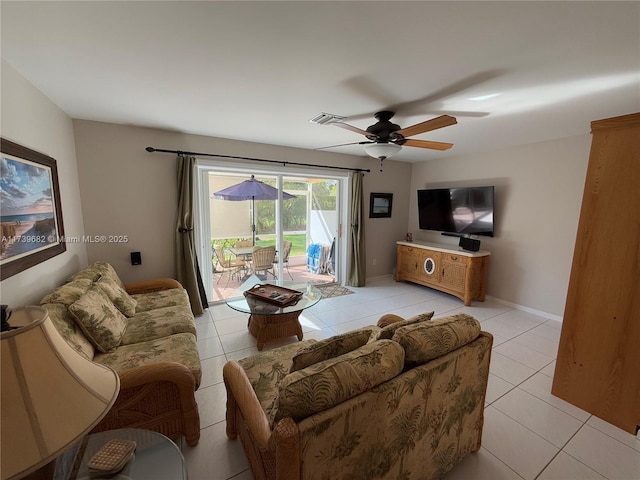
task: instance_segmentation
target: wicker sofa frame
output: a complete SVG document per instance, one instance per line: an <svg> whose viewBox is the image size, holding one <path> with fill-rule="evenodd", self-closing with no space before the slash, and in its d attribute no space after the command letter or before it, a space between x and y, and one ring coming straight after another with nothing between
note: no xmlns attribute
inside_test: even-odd
<svg viewBox="0 0 640 480"><path fill-rule="evenodd" d="M120 379L120 391L114 404L108 413L93 429L91 433L122 428L135 428L146 429L159 432L175 441L184 436L188 445L193 446L197 445L200 437L200 422L198 408L195 397L195 392L199 386L200 374L193 370L195 365L179 363L178 357L163 358L159 356L155 362L152 356L151 361L147 360L124 367L113 367ZM166 296L172 300L158 300L158 308L170 307L181 312L182 318L193 318L184 289L178 281L168 278L160 278L125 284L124 288L129 295L143 295L175 289L183 290ZM59 299L53 293L46 296L42 302L43 307L51 308L50 313L57 328L62 329L63 337L77 349L77 345L73 345L73 335L81 335L76 327L70 325L75 323L69 314L60 314L61 308L68 308L64 302L72 300ZM111 266L105 262L97 262L75 275L69 283L74 282L76 277L96 282L100 276L118 277ZM187 342L184 347L191 349L189 355L197 354L194 322L192 342ZM179 329L175 332L181 335L184 340L186 334ZM174 298L179 298L181 304L176 306ZM164 298L162 294L147 298ZM100 363L99 359L91 359Z"/></svg>
<svg viewBox="0 0 640 480"><path fill-rule="evenodd" d="M194 395L197 386L193 374L186 366L173 362L159 362L118 373L121 384L118 398L109 412L91 432L97 432L121 428L138 428L152 430L163 434L173 440L177 440L183 435L188 445L193 446L197 445L200 435L200 424L198 408ZM156 292L174 288L182 288L181 284L174 279L162 278L126 284L125 288L130 295Z"/></svg>

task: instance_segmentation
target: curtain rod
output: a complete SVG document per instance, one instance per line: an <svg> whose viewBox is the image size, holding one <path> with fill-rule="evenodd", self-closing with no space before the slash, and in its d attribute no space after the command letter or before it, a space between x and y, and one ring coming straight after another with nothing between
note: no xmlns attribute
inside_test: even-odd
<svg viewBox="0 0 640 480"><path fill-rule="evenodd" d="M370 169L351 168L346 167L330 166L295 162L271 160L265 159L237 156L203 153L175 150L159 149L152 147L146 147L145 151L152 153L156 152L165 153L172 153L180 155L186 155L201 156L225 158L246 160L279 164L284 166L289 165L303 166L333 169L370 173Z"/></svg>

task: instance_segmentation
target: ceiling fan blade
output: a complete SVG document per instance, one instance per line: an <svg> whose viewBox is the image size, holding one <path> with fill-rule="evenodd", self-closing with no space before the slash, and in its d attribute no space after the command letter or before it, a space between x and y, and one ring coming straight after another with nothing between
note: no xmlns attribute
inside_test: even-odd
<svg viewBox="0 0 640 480"><path fill-rule="evenodd" d="M442 151L450 149L454 145L451 143L439 142L422 140L412 139L407 139L403 145L404 146L408 146L422 148L437 150Z"/></svg>
<svg viewBox="0 0 640 480"><path fill-rule="evenodd" d="M342 144L333 145L324 147L315 148L314 150L320 150L338 147L345 146L354 145L371 144L376 142L370 141L362 141L360 142L354 142Z"/></svg>
<svg viewBox="0 0 640 480"><path fill-rule="evenodd" d="M488 112L449 112L444 108L443 100L453 97L509 72L505 69L493 69L475 73L460 79L436 91L417 99L401 102L391 89L385 87L373 79L363 75L350 78L343 82L343 86L378 106L378 110L387 110L394 111L397 117L404 117L428 113L436 114L442 111L459 116L482 117L488 115ZM349 121L358 120L371 117L371 113L348 115Z"/></svg>
<svg viewBox="0 0 640 480"><path fill-rule="evenodd" d="M401 115L418 114L425 111L425 108L431 105L438 107L442 107L442 101L449 98L471 89L488 81L508 73L507 69L493 69L476 73L456 81L430 94L418 99L400 104L395 106L397 114Z"/></svg>
<svg viewBox="0 0 640 480"><path fill-rule="evenodd" d="M457 120L455 118L448 115L444 115L422 122L396 131L395 133L399 134L406 138L411 136L430 131L452 125L457 124Z"/></svg>
<svg viewBox="0 0 640 480"><path fill-rule="evenodd" d="M368 137L374 135L372 136L377 136L366 131L354 126L341 122L331 122L330 125L334 125L351 131Z"/></svg>
<svg viewBox="0 0 640 480"><path fill-rule="evenodd" d="M470 117L481 118L490 115L490 113L481 111L471 111L447 110L443 109L439 111L431 111L426 113L436 114L440 113L449 115L455 117L461 116L462 117Z"/></svg>
<svg viewBox="0 0 640 480"><path fill-rule="evenodd" d="M386 88L374 79L365 75L359 75L350 78L342 82L345 87L353 93L364 99L369 103L385 107L380 110L393 110L385 106L389 105L394 105L400 101L391 90ZM367 112L348 116L349 121L360 120L366 119L370 120L372 116L372 112Z"/></svg>

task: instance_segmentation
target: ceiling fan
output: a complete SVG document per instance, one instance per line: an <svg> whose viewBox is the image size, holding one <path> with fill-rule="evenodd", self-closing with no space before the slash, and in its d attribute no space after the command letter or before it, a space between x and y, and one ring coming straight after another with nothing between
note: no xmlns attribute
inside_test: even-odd
<svg viewBox="0 0 640 480"><path fill-rule="evenodd" d="M369 140L325 147L319 149L332 148L342 146L359 144L368 146L364 148L367 154L382 161L398 153L403 146L408 146L442 151L453 147L452 143L439 142L406 138L416 135L456 124L457 120L453 116L443 115L402 129L399 125L390 122L395 113L387 110L378 112L373 116L379 121L364 130L343 122L346 117L323 113L311 119L310 122L337 126L365 136Z"/></svg>

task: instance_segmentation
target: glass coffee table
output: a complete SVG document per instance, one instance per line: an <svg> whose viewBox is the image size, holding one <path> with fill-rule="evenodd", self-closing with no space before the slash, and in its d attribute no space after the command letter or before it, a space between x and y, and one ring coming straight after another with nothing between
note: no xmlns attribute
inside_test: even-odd
<svg viewBox="0 0 640 480"><path fill-rule="evenodd" d="M253 274L241 285L240 290L244 292L259 284L275 285L300 292L302 296L297 302L284 306L279 306L256 298L250 295L244 295L225 299L226 304L231 308L237 311L249 314L248 325L249 332L257 339L257 349L261 350L266 342L296 335L299 341L303 339L302 328L298 320L302 311L318 303L322 296L320 290L310 284L297 282L277 281L268 281L262 280Z"/></svg>
<svg viewBox="0 0 640 480"><path fill-rule="evenodd" d="M121 480L187 480L188 476L183 456L178 446L167 437L157 432L140 429L116 429L88 435L65 453L57 462L55 480L61 479L76 480L94 480L98 479ZM88 467L88 462L93 456L105 443L112 439L134 440L138 445L132 458L122 470L116 474L107 477L96 476Z"/></svg>

